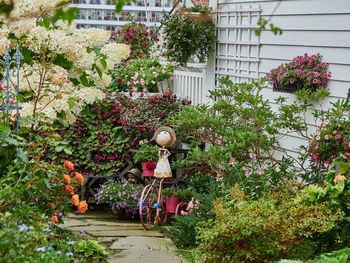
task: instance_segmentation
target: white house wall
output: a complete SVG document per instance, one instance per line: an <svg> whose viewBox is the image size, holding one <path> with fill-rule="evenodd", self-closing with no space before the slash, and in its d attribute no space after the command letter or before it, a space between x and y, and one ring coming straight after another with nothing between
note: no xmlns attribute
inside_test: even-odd
<svg viewBox="0 0 350 263"><path fill-rule="evenodd" d="M350 84L350 0L229 0L218 0L217 5L218 42L217 46L215 67L216 77L224 75L226 70L230 76L230 66L234 67L237 59L237 45L242 50L251 47L252 57L244 57L244 51L240 54L245 58L239 58L241 62L245 59L259 62L253 66L257 69L257 74L252 66L240 65L241 69L248 69L244 72L245 77L238 78L235 74L231 74L232 79L237 82L245 81L250 78L254 79L265 76L273 68L283 63L291 61L297 55L320 53L326 62L330 64L329 68L332 74L332 79L329 84L331 93L330 97L314 105L315 109L326 108L333 102L340 98L346 98ZM274 35L269 31L263 31L260 37L255 36L251 33L254 28L253 24L249 25L249 21L243 21L242 25L238 27L219 17L227 12L247 9L254 10L260 10L259 15L267 19L271 16L271 22L283 30L283 35ZM297 147L301 144L306 144L306 140L297 135L293 135L281 140L281 147L292 153L297 151ZM236 31L247 26L252 36L238 39L229 39L227 35L231 27L236 27ZM282 95L286 97L291 101L296 97L292 94L273 92L271 87L264 91L264 96L271 101ZM307 113L307 118L311 131L316 130L311 113ZM272 108L277 109L277 105L272 104Z"/></svg>

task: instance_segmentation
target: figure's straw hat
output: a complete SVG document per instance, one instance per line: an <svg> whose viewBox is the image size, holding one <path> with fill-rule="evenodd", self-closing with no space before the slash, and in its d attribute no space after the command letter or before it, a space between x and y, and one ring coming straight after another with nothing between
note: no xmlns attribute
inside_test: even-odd
<svg viewBox="0 0 350 263"><path fill-rule="evenodd" d="M157 135L158 137L159 133L165 131L169 133L171 137L171 140L169 142L161 146L167 147L171 147L175 144L176 140L176 135L173 129L167 126L165 126L158 128L154 133L154 134L151 140L155 140L159 145L161 145L157 140Z"/></svg>

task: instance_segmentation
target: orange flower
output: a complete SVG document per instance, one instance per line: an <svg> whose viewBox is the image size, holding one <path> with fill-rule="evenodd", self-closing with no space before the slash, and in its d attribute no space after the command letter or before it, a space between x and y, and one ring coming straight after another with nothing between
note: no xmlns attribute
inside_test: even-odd
<svg viewBox="0 0 350 263"><path fill-rule="evenodd" d="M28 183L27 185L27 189L33 188L32 187L32 183Z"/></svg>
<svg viewBox="0 0 350 263"><path fill-rule="evenodd" d="M346 177L342 175L337 175L336 177L335 175L334 182L339 181L347 180L346 179Z"/></svg>
<svg viewBox="0 0 350 263"><path fill-rule="evenodd" d="M65 188L65 192L67 193L74 194L74 188L70 186L66 186Z"/></svg>
<svg viewBox="0 0 350 263"><path fill-rule="evenodd" d="M73 171L74 170L74 166L72 162L65 160L64 163L64 167L69 171Z"/></svg>
<svg viewBox="0 0 350 263"><path fill-rule="evenodd" d="M75 178L76 178L78 183L81 185L85 184L84 183L84 178L81 173L75 172Z"/></svg>
<svg viewBox="0 0 350 263"><path fill-rule="evenodd" d="M76 206L79 204L79 195L78 194L74 194L72 197L71 203Z"/></svg>
<svg viewBox="0 0 350 263"><path fill-rule="evenodd" d="M81 213L85 213L88 209L88 205L86 201L84 200L80 202L79 203L77 207L78 212Z"/></svg>
<svg viewBox="0 0 350 263"><path fill-rule="evenodd" d="M65 174L63 176L64 180L64 184L69 185L71 183L71 179L69 175Z"/></svg>
<svg viewBox="0 0 350 263"><path fill-rule="evenodd" d="M55 223L55 224L59 224L59 221L57 216L52 216L50 220L51 221Z"/></svg>

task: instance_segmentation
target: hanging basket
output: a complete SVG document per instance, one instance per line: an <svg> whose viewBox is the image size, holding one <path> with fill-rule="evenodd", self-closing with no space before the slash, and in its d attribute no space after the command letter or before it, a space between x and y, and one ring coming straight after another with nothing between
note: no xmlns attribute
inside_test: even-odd
<svg viewBox="0 0 350 263"><path fill-rule="evenodd" d="M180 11L184 16L191 20L195 22L200 22L211 21L212 19L212 18L209 12L204 13L198 12L194 12L189 9L185 8L181 8Z"/></svg>
<svg viewBox="0 0 350 263"><path fill-rule="evenodd" d="M274 84L273 87L273 91L278 92L294 93L303 88L303 83L301 82L294 82L294 83L287 85Z"/></svg>

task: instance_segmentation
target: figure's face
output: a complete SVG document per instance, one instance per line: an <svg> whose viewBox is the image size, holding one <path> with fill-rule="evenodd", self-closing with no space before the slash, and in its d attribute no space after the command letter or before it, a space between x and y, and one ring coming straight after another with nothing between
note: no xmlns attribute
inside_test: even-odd
<svg viewBox="0 0 350 263"><path fill-rule="evenodd" d="M159 145L164 146L171 142L171 136L169 132L165 131L161 131L157 136L156 141Z"/></svg>

